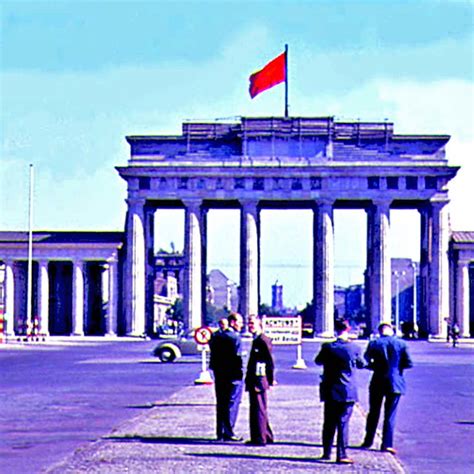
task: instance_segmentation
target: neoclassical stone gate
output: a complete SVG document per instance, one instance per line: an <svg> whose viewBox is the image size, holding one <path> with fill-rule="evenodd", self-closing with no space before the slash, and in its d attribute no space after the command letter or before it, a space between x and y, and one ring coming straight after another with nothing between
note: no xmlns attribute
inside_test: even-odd
<svg viewBox="0 0 474 474"><path fill-rule="evenodd" d="M181 136L128 136L132 154L127 166L116 168L128 185L124 290L126 326L128 334L139 335L148 331L151 323L153 265L154 213L158 208L185 208L185 276L184 295L185 317L188 328L201 325L204 297L206 246L206 211L212 208L238 208L241 214L240 285L240 310L245 318L259 310L259 211L270 208L306 208L314 211L314 327L319 335L332 335L334 304L333 209L358 208L367 212L367 257L366 282L369 329L374 330L379 322L391 320L391 273L388 246L391 209L417 209L421 215L420 256L421 298L419 327L422 334L442 337L445 330L444 317L449 314L448 251L449 232L446 205L449 201L447 185L457 172L457 167L449 166L445 155L446 135L395 135L392 123L337 122L332 118L243 118L231 123L184 123Z"/></svg>

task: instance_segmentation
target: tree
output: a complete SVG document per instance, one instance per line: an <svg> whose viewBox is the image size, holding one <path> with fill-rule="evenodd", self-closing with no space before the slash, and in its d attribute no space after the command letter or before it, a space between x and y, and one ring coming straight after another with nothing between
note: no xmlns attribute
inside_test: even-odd
<svg viewBox="0 0 474 474"><path fill-rule="evenodd" d="M172 319L179 322L183 322L184 324L184 309L183 302L181 298L177 298L174 302L173 304L166 312L170 317Z"/></svg>
<svg viewBox="0 0 474 474"><path fill-rule="evenodd" d="M229 316L230 312L227 307L219 308L208 302L206 302L206 312L204 320L204 325L216 325L220 319L225 318Z"/></svg>

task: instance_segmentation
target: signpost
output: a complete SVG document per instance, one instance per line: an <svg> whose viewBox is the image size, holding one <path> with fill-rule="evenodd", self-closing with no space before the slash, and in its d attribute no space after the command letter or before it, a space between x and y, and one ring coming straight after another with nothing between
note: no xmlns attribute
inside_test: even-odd
<svg viewBox="0 0 474 474"><path fill-rule="evenodd" d="M212 331L208 326L203 326L195 330L194 335L195 340L198 345L198 349L201 351L202 359L201 373L194 383L197 384L212 384L213 382L211 375L207 368L207 352L209 352L209 342L212 336Z"/></svg>
<svg viewBox="0 0 474 474"><path fill-rule="evenodd" d="M275 345L297 345L297 358L296 362L293 366L294 369L306 369L307 367L302 356L302 321L301 316L263 316L263 330L266 336L270 338Z"/></svg>

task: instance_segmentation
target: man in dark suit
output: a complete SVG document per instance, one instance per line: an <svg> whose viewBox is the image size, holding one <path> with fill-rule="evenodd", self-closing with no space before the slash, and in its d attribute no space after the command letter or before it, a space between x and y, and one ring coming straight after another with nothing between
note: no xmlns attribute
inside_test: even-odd
<svg viewBox="0 0 474 474"><path fill-rule="evenodd" d="M221 325L221 329L214 333L209 343L210 349L210 369L213 370L215 382L216 406L216 421L217 439L221 441L242 441L242 439L235 435L234 430L242 395L243 388L242 383L243 375L241 345L241 338L240 333L243 326L243 320L241 315L233 312L228 318L229 327L226 328Z"/></svg>
<svg viewBox="0 0 474 474"><path fill-rule="evenodd" d="M367 418L365 439L362 445L363 448L370 448L373 443L383 401L385 399L382 443L381 450L396 454L396 450L393 447L393 438L396 414L400 398L406 391L406 386L403 371L413 366L405 341L394 336L392 326L388 323L381 323L378 328L380 337L370 342L364 355L370 369L373 373L369 388L369 413Z"/></svg>
<svg viewBox="0 0 474 474"><path fill-rule="evenodd" d="M248 329L254 336L249 357L245 381L246 390L249 392L250 410L250 439L246 444L258 446L264 446L268 443L273 443L273 433L268 420L267 395L267 391L274 383L274 363L272 355L272 344L270 339L263 334L261 320L256 316L249 316Z"/></svg>
<svg viewBox="0 0 474 474"><path fill-rule="evenodd" d="M324 343L315 359L316 364L322 365L324 369L320 386L321 401L324 401L323 444L323 451L322 460L330 460L331 450L335 433L337 428L337 462L341 464L353 464L353 460L346 455L346 448L348 444L348 427L354 404L357 400L357 385L355 379L355 368L363 368L365 364L360 355L358 347L348 339L348 335L350 327L346 321L336 319L335 323L336 341Z"/></svg>

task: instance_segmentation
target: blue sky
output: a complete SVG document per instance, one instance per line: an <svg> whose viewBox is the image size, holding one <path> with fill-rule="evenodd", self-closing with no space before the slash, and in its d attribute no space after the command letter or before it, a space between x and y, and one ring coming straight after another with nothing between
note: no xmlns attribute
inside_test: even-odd
<svg viewBox="0 0 474 474"><path fill-rule="evenodd" d="M179 133L182 120L240 116L281 115L284 89L280 86L250 101L247 91L249 75L283 50L284 44L289 43L290 114L295 115L335 116L341 119L392 120L397 133L446 133L452 136L448 149L450 163L463 166L451 186L451 222L455 229L474 230L474 220L470 206L474 202L473 115L473 3L460 1L238 1L175 1L122 2L64 1L45 2L3 1L0 5L0 59L1 63L0 116L0 230L27 229L28 163L35 165L35 229L123 230L125 187L113 167L127 162L128 150L124 135L152 133ZM269 284L277 278L285 284L285 300L301 304L309 298L312 274L308 258L308 220L303 215L268 215L262 221L264 235L281 235L281 239L268 238L264 248L262 292L268 301ZM336 216L336 254L339 284L361 281L365 233L363 218L346 214ZM409 228L412 236L393 248L396 256L411 256L418 251L417 219L411 215L393 215L393 240ZM216 245L211 264L231 263L227 271L236 280L236 249L219 245L221 229L236 226L235 216L226 214L227 226L220 215L214 231ZM360 228L357 241L345 242L346 228ZM179 237L162 231L163 244ZM291 236L287 228L306 229ZM281 258L283 249L295 268Z"/></svg>

